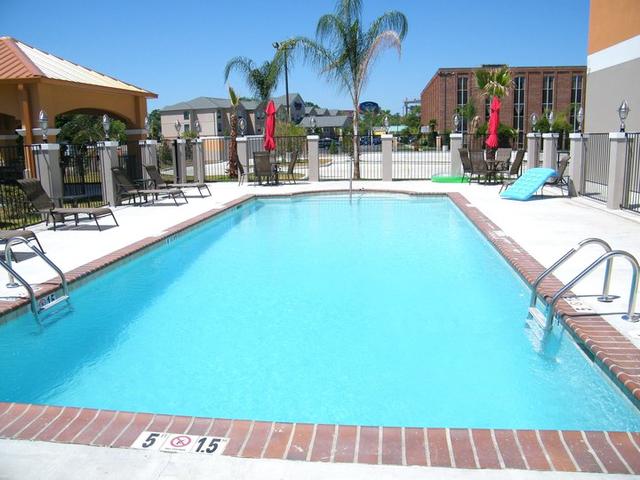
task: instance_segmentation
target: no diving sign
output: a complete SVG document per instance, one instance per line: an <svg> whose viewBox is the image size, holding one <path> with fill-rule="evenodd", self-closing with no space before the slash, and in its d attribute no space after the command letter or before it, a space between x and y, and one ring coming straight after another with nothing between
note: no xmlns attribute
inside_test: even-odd
<svg viewBox="0 0 640 480"><path fill-rule="evenodd" d="M198 436L183 434L175 434L160 432L145 431L139 435L131 447L146 450L158 450L168 452L184 452L212 455L222 454L229 440L228 438L208 436Z"/></svg>

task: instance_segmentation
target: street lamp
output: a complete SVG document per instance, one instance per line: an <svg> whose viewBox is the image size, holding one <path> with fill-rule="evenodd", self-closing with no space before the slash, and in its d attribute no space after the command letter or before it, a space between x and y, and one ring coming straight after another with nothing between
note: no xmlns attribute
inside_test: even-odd
<svg viewBox="0 0 640 480"><path fill-rule="evenodd" d="M44 110L39 111L39 124L40 126L43 143L47 143L48 141L48 116Z"/></svg>
<svg viewBox="0 0 640 480"><path fill-rule="evenodd" d="M456 134L457 133L459 132L460 120L460 115L457 113L455 113L453 117L454 130Z"/></svg>
<svg viewBox="0 0 640 480"><path fill-rule="evenodd" d="M552 125L555 119L555 115L553 111L552 110L548 113L548 118L549 128L550 132L552 128Z"/></svg>
<svg viewBox="0 0 640 480"><path fill-rule="evenodd" d="M311 132L314 133L315 133L316 125L317 125L317 121L315 116L311 116L310 120Z"/></svg>
<svg viewBox="0 0 640 480"><path fill-rule="evenodd" d="M536 113L534 111L530 116L530 122L532 131L535 131L536 126L538 122L538 117Z"/></svg>
<svg viewBox="0 0 640 480"><path fill-rule="evenodd" d="M290 47L286 42L281 43L279 42L273 42L273 47L277 50L283 49L284 55L285 79L286 110L287 108L287 121L289 122L291 121L290 110L289 98L288 75L288 67L287 52Z"/></svg>
<svg viewBox="0 0 640 480"><path fill-rule="evenodd" d="M454 76L454 72L439 72L438 75L439 77L443 78L444 88L443 105L444 103L444 124L443 128L445 132L446 131L447 111L447 78L450 77Z"/></svg>
<svg viewBox="0 0 640 480"><path fill-rule="evenodd" d="M177 134L177 138L181 137L180 136L181 126L181 124L179 120L176 120L174 124L174 128L175 128Z"/></svg>
<svg viewBox="0 0 640 480"><path fill-rule="evenodd" d="M584 119L584 111L582 106L581 106L578 111L577 116L578 128L578 132L582 132L583 127L582 127Z"/></svg>
<svg viewBox="0 0 640 480"><path fill-rule="evenodd" d="M105 135L105 140L109 140L109 134L111 122L111 120L107 114L103 114L102 120L102 124Z"/></svg>
<svg viewBox="0 0 640 480"><path fill-rule="evenodd" d="M146 130L147 134L148 137L150 133L150 124L149 119L147 114L144 119L144 129Z"/></svg>
<svg viewBox="0 0 640 480"><path fill-rule="evenodd" d="M625 99L621 104L618 109L618 113L620 120L620 132L625 132L625 121L630 111L630 109Z"/></svg>
<svg viewBox="0 0 640 480"><path fill-rule="evenodd" d="M200 134L201 128L200 123L198 119L196 119L194 123L194 127L197 135L198 137Z"/></svg>
<svg viewBox="0 0 640 480"><path fill-rule="evenodd" d="M242 136L242 138L245 134L246 126L246 121L244 117L239 117L238 122L238 127L240 132L240 136Z"/></svg>
<svg viewBox="0 0 640 480"><path fill-rule="evenodd" d="M384 132L388 134L389 130L389 119L387 115L385 115L383 123L384 123L385 130L386 131Z"/></svg>

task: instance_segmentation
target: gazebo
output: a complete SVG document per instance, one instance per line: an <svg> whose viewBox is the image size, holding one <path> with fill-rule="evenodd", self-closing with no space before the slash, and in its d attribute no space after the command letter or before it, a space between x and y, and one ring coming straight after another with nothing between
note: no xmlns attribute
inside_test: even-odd
<svg viewBox="0 0 640 480"><path fill-rule="evenodd" d="M147 112L146 98L157 98L156 94L136 86L76 64L33 47L11 37L0 37L0 141L15 138L15 132L19 129L24 130L25 144L32 144L40 139L34 137L34 128L37 132L39 111L44 110L51 120L51 127L56 116L65 113L86 113L101 114L106 113L125 122L130 137L141 139L145 137L144 125ZM29 161L27 167L32 172L33 166Z"/></svg>

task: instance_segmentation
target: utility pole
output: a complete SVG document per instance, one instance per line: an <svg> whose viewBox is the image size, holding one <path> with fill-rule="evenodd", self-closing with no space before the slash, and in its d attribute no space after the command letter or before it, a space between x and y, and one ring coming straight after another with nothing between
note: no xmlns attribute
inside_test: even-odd
<svg viewBox="0 0 640 480"><path fill-rule="evenodd" d="M291 123L290 106L289 96L288 77L288 63L287 52L289 48L288 44L276 42L274 42L273 47L277 50L282 49L284 53L285 82L286 107L287 122Z"/></svg>

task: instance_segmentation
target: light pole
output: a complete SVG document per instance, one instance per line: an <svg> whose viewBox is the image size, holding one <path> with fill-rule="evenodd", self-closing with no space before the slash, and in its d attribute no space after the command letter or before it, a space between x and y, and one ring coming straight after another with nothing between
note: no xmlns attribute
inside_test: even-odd
<svg viewBox="0 0 640 480"><path fill-rule="evenodd" d="M110 117L106 114L104 114L102 118L102 124L105 135L105 140L108 141L109 139L109 133L111 122Z"/></svg>
<svg viewBox="0 0 640 480"><path fill-rule="evenodd" d="M620 121L620 132L625 132L626 129L625 125L625 121L630 111L630 107L625 99L621 104L618 109L618 113Z"/></svg>
<svg viewBox="0 0 640 480"><path fill-rule="evenodd" d="M289 46L285 43L274 42L273 47L277 50L283 49L284 55L285 80L286 109L287 111L287 121L291 123L290 108L289 98L288 75L288 64L287 53Z"/></svg>
<svg viewBox="0 0 640 480"><path fill-rule="evenodd" d="M174 124L174 127L176 131L177 136L176 139L179 139L180 135L181 127L181 122L178 120L176 120Z"/></svg>
<svg viewBox="0 0 640 480"><path fill-rule="evenodd" d="M42 139L43 143L48 143L48 116L44 110L39 111L39 123L41 131Z"/></svg>
<svg viewBox="0 0 640 480"><path fill-rule="evenodd" d="M453 117L454 131L454 133L459 133L460 119L460 115L457 113L455 113Z"/></svg>
<svg viewBox="0 0 640 480"><path fill-rule="evenodd" d="M453 72L440 72L439 71L438 76L443 78L444 86L444 95L443 99L444 107L444 118L443 133L446 132L447 113L447 78L453 76Z"/></svg>
<svg viewBox="0 0 640 480"><path fill-rule="evenodd" d="M582 133L583 129L584 113L583 107L581 106L577 114L578 130L579 133Z"/></svg>

